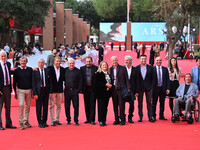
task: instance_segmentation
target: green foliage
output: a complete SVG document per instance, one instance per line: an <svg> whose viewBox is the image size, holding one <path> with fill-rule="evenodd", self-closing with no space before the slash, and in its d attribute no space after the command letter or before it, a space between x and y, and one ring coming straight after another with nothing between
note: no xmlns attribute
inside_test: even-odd
<svg viewBox="0 0 200 150"><path fill-rule="evenodd" d="M13 18L14 17L16 21L20 24L22 28L29 28L33 26L35 24L39 25L44 26L44 22L45 16L49 15L48 14L48 11L51 5L49 1L39 0L0 0L0 14L4 13L6 17L8 15L9 18ZM1 25L4 24L6 24L6 20L7 18L1 15L0 20Z"/></svg>
<svg viewBox="0 0 200 150"><path fill-rule="evenodd" d="M65 1L65 6L66 10L68 8L70 8L70 6L73 6L73 13L76 13L77 9L78 11L79 4L77 0L54 0L54 2L61 2ZM55 5L55 4L54 3L54 5Z"/></svg>

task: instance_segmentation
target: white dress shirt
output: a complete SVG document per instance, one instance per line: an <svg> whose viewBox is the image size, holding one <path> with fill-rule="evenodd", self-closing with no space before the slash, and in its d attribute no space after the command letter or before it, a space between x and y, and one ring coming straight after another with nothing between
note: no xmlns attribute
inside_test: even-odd
<svg viewBox="0 0 200 150"><path fill-rule="evenodd" d="M128 75L128 79L130 80L132 68L132 65L129 69L126 65L126 67Z"/></svg>
<svg viewBox="0 0 200 150"><path fill-rule="evenodd" d="M59 81L60 75L60 66L58 70L55 66L54 64L54 69L56 74L57 82Z"/></svg>
<svg viewBox="0 0 200 150"><path fill-rule="evenodd" d="M116 85L116 80L117 72L117 68L113 68L114 81L114 85Z"/></svg>
<svg viewBox="0 0 200 150"><path fill-rule="evenodd" d="M147 71L147 68L145 64L145 67L140 66L141 70L141 73L143 80L145 79Z"/></svg>
<svg viewBox="0 0 200 150"><path fill-rule="evenodd" d="M4 76L4 85L6 85L6 75L4 63L1 61L0 61L3 72ZM9 73L7 63L6 65L6 69L8 77L8 85L10 85L10 74ZM5 61L5 63L6 63L6 62Z"/></svg>

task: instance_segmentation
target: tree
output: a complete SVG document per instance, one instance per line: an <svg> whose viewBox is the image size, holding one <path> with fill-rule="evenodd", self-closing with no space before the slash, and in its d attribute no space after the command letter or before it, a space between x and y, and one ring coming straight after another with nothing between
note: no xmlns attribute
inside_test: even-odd
<svg viewBox="0 0 200 150"><path fill-rule="evenodd" d="M15 23L19 23L21 28L26 30L27 28L31 28L32 26L36 24L37 25L44 26L45 24L45 16L49 15L48 14L48 11L51 5L52 4L48 1L40 0L0 0L0 33L2 33L1 44L3 43L6 31L7 32L8 32L10 27L9 20L14 18L15 19Z"/></svg>
<svg viewBox="0 0 200 150"><path fill-rule="evenodd" d="M73 7L73 13L76 13L77 9L78 11L79 4L77 0L54 0L54 2L65 2L65 7L66 9L71 7L72 5Z"/></svg>
<svg viewBox="0 0 200 150"><path fill-rule="evenodd" d="M183 30L184 26L187 26L188 21L191 16L199 16L200 14L199 10L198 10L200 7L200 1L198 0L154 0L155 4L155 15L158 17L163 17L166 23L166 27L167 31L166 33L167 37L167 41L169 45L169 54L168 56L169 62L173 55L173 50L178 40L180 40L181 37L183 33ZM172 32L172 27L175 26L178 28L177 33Z"/></svg>

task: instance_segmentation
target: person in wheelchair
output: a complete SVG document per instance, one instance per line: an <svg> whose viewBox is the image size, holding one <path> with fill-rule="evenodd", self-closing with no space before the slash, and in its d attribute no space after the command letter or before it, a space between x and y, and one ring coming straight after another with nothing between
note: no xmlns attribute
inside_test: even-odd
<svg viewBox="0 0 200 150"><path fill-rule="evenodd" d="M176 91L176 96L179 97L175 99L174 114L174 118L177 120L179 120L180 110L181 106L185 107L185 113L183 115L182 119L187 119L191 118L191 106L195 98L196 99L198 96L198 86L194 83L192 83L192 77L190 73L187 73L184 78L185 83L181 84ZM189 115L188 117L188 113L189 111Z"/></svg>

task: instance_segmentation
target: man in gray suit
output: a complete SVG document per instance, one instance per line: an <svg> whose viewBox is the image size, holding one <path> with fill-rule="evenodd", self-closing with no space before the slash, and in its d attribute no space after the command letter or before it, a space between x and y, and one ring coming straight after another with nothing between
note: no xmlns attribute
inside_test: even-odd
<svg viewBox="0 0 200 150"><path fill-rule="evenodd" d="M182 118L182 119L186 119L188 112L190 113L191 105L193 102L194 98L197 98L198 96L198 86L194 83L192 83L192 77L190 73L187 73L185 76L184 81L185 79L185 83L181 84L177 90L176 89L176 94L178 97L179 98L175 99L175 111L174 109L175 113L174 114L175 118L179 118L180 108L179 110L180 105L185 105L185 112L183 117ZM190 115L191 117L191 114Z"/></svg>

